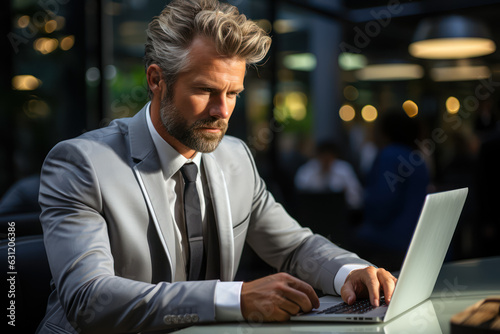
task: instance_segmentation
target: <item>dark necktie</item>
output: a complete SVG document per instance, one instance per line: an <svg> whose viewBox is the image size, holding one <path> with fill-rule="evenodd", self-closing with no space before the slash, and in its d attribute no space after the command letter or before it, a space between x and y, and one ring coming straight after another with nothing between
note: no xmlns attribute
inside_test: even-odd
<svg viewBox="0 0 500 334"><path fill-rule="evenodd" d="M180 169L185 182L184 195L184 211L186 228L189 245L189 259L188 280L196 280L203 279L203 272L202 268L204 260L203 232L199 197L196 186L196 178L198 171L196 164L192 163L187 163Z"/></svg>

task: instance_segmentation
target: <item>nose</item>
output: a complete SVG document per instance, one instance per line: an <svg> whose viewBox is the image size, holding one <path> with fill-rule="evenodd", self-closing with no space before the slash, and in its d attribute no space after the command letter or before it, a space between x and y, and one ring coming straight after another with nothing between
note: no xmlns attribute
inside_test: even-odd
<svg viewBox="0 0 500 334"><path fill-rule="evenodd" d="M228 104L228 102L226 94L218 94L211 97L210 107L209 108L209 112L210 116L221 119L225 119L229 118L230 114L230 107Z"/></svg>

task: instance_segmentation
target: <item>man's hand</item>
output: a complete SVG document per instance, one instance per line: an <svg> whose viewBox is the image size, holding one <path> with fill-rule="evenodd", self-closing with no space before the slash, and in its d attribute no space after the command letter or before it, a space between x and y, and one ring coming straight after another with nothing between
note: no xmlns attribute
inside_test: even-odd
<svg viewBox="0 0 500 334"><path fill-rule="evenodd" d="M279 273L246 283L243 283L241 293L241 309L243 317L247 320L254 321L287 321L291 316L301 312L308 312L315 308L319 308L319 300L313 288L308 284L286 273Z"/></svg>
<svg viewBox="0 0 500 334"><path fill-rule="evenodd" d="M370 301L373 306L379 306L380 292L384 291L385 301L388 305L392 297L397 279L390 273L384 269L371 267L366 268L353 270L347 277L341 291L341 296L344 301L345 302L350 305L354 303L357 297L365 298L369 297Z"/></svg>

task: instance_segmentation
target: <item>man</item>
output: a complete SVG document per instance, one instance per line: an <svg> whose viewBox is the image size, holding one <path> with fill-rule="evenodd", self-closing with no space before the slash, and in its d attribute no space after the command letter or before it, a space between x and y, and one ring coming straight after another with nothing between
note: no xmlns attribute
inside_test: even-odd
<svg viewBox="0 0 500 334"><path fill-rule="evenodd" d="M235 7L212 0L172 1L149 25L145 59L151 101L133 118L115 121L108 127L59 144L49 154L43 167L40 193L41 217L54 286L45 318L38 329L38 333L131 333L155 331L163 332L196 322L248 320L282 321L301 311L307 312L320 304L312 287L334 294L339 293L351 304L357 296L369 295L373 303L377 305L381 288L389 300L396 280L384 269L376 269L354 255L301 227L276 203L259 176L248 148L239 139L224 136L238 94L242 92L246 66L260 61L268 51L270 40L261 29L238 13ZM245 240L264 260L282 272L251 282L232 282ZM202 226L191 223L199 220Z"/></svg>
<svg viewBox="0 0 500 334"><path fill-rule="evenodd" d="M300 191L314 193L337 192L344 192L346 203L351 210L358 210L362 209L363 201L363 190L361 185L352 166L346 161L339 158L339 152L336 144L329 141L319 142L316 148L316 156L310 160L299 168L295 176L294 181L296 188Z"/></svg>
<svg viewBox="0 0 500 334"><path fill-rule="evenodd" d="M430 172L427 164L417 145L420 132L420 126L417 119L408 117L400 108L386 110L376 121L374 125L374 141L378 148L378 152L371 169L366 178L364 217L355 234L358 252L370 255L372 259L376 259L377 263L391 270L398 270L403 261L421 212L430 184ZM382 236L389 239L383 241L379 240ZM420 163L414 163L420 157ZM410 171L402 174L401 170Z"/></svg>

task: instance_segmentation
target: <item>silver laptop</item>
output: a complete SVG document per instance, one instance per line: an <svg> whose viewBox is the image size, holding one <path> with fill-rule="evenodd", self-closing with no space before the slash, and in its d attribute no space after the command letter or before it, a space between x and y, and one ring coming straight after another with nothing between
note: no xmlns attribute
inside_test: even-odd
<svg viewBox="0 0 500 334"><path fill-rule="evenodd" d="M345 306L340 297L326 296L320 298L320 307L306 314L300 314L290 318L295 321L336 321L359 322L387 322L429 298L432 292L450 243L468 192L468 188L460 189L427 195L415 230L399 275L393 296L389 305L383 304L379 307L373 308L368 305L367 310L353 312L346 314L339 310Z"/></svg>

